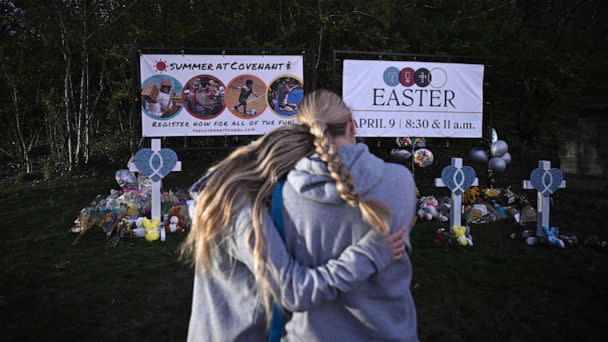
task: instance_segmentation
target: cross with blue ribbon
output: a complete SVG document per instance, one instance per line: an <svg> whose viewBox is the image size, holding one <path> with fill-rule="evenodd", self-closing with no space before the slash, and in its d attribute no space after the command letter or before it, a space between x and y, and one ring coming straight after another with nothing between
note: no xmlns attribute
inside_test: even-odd
<svg viewBox="0 0 608 342"><path fill-rule="evenodd" d="M159 173L159 169L162 168L164 162L161 156L159 164L156 168L153 167L152 162L152 157L156 156L156 157L160 156L161 148L161 139L152 139L151 144L151 149L153 152L148 163L152 170L152 174L147 175L152 180L151 199L151 218L157 217L161 220L161 185L162 179L165 175ZM175 165L169 170L166 172L181 171L181 161L174 161ZM142 173L142 170L139 169L134 162L129 162L129 171L136 172Z"/></svg>
<svg viewBox="0 0 608 342"><path fill-rule="evenodd" d="M563 174L560 169L551 168L551 161L541 160L540 159L538 168L531 171L530 180L524 180L522 185L524 189L533 189L537 190L537 236L541 236L546 235L542 227L550 227L549 223L551 194L558 189L566 187L566 182L563 178Z"/></svg>
<svg viewBox="0 0 608 342"><path fill-rule="evenodd" d="M451 158L451 165L445 167L442 172L442 178L435 178L435 187L448 187L451 192L450 227L458 226L462 226L461 222L462 218L462 194L471 186L478 186L478 178L475 177L475 172L471 167L465 166L463 168L463 162L462 158Z"/></svg>

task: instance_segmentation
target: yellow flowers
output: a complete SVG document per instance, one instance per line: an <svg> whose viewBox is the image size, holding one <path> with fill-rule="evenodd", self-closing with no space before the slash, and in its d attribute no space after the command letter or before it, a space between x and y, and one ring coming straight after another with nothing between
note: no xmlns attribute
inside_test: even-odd
<svg viewBox="0 0 608 342"><path fill-rule="evenodd" d="M477 187L472 187L465 191L465 192L463 196L463 203L468 204L474 204L481 193L480 189Z"/></svg>
<svg viewBox="0 0 608 342"><path fill-rule="evenodd" d="M484 194L486 199L490 199L495 198L501 193L498 190L491 188L487 189L486 189Z"/></svg>

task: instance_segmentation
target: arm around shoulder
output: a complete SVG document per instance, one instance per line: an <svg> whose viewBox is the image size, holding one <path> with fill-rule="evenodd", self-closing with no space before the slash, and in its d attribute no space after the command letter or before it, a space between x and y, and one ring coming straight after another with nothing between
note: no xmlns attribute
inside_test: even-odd
<svg viewBox="0 0 608 342"><path fill-rule="evenodd" d="M389 264L392 259L392 253L380 234L371 231L357 243L344 250L338 258L330 260L324 265L309 267L302 265L289 254L275 227L269 214L265 212L263 217L266 246L267 270L268 280L275 298L281 306L290 311L302 311L307 310L323 302L335 299L339 291L345 292L350 290L355 286ZM234 257L243 263L253 272L253 257L251 245L247 240L250 223L248 219L251 213L250 208L246 208L238 214L242 218L237 220L234 237Z"/></svg>

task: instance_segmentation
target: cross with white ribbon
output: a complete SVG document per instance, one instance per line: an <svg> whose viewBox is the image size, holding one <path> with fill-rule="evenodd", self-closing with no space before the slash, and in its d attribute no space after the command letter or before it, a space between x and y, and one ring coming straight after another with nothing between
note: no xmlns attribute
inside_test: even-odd
<svg viewBox="0 0 608 342"><path fill-rule="evenodd" d="M553 192L551 188L555 180L554 179L551 173L546 170L545 171L542 175L542 190L540 190L540 193L545 197L546 197L552 194Z"/></svg>
<svg viewBox="0 0 608 342"><path fill-rule="evenodd" d="M537 236L544 236L543 227L549 228L550 208L550 196L557 188L566 188L566 181L562 179L559 185L554 184L555 180L552 171L550 161L541 160L538 165L540 167L531 173L531 180L524 180L522 185L524 189L537 189ZM536 170L542 170L541 182L540 186L535 187L532 180L533 175ZM560 172L557 176L557 178L563 178Z"/></svg>
<svg viewBox="0 0 608 342"><path fill-rule="evenodd" d="M155 150L154 147L152 148L153 152L153 154L151 158L149 158L148 163L149 167L153 170L154 173L148 177L154 181L155 179L159 179L159 181L165 176L160 173L160 170L162 170L164 164L164 160L160 153L159 154L160 146L159 144L158 150ZM157 160L159 164L156 167L152 161ZM157 140L161 140L159 139L154 139Z"/></svg>
<svg viewBox="0 0 608 342"><path fill-rule="evenodd" d="M461 168L458 168L451 178L452 178L452 180L456 186L457 187L451 191L458 194L463 194L466 190L465 188L464 190L464 174Z"/></svg>
<svg viewBox="0 0 608 342"><path fill-rule="evenodd" d="M456 226L462 226L461 222L462 218L462 195L468 188L465 183L465 176L462 170L463 167L462 158L451 158L451 166L457 169L451 177L456 187L452 190L450 204L451 204L449 220L450 224L450 228ZM435 178L435 187L447 187L442 178ZM478 184L478 179L475 177L471 185L476 187Z"/></svg>

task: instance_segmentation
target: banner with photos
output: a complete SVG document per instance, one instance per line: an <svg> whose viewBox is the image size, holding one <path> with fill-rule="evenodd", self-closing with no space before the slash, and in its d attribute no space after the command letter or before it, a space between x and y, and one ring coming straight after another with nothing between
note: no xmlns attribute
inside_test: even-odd
<svg viewBox="0 0 608 342"><path fill-rule="evenodd" d="M282 125L295 123L298 107L304 95L303 80L303 57L299 55L192 55L170 54L142 54L140 58L142 133L144 137L188 136L260 135Z"/></svg>

